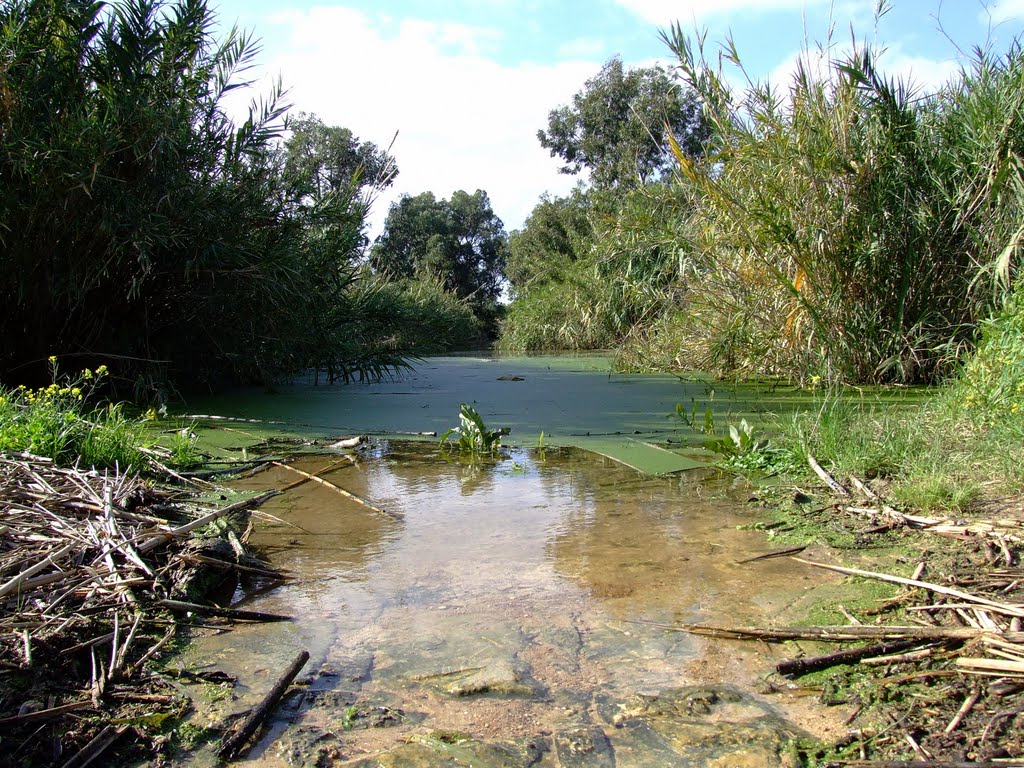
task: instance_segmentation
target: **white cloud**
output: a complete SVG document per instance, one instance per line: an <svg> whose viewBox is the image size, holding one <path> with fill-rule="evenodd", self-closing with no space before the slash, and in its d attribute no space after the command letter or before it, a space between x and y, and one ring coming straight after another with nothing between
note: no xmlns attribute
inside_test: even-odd
<svg viewBox="0 0 1024 768"><path fill-rule="evenodd" d="M547 65L527 64L505 67L486 55L500 43L501 30L419 20L385 21L352 9L334 6L276 14L275 47L267 50L269 74L280 73L295 109L315 114L328 124L346 126L362 139L386 146L397 129L399 135L393 149L400 173L393 187L377 200L371 218L373 234L378 234L389 204L402 193L415 194L428 190L443 198L459 189L488 191L494 209L509 229L520 227L543 191L563 194L573 187L574 179L557 173L558 163L537 143L536 130L546 127L548 111L569 101L585 80L597 71L601 59Z"/></svg>
<svg viewBox="0 0 1024 768"><path fill-rule="evenodd" d="M916 95L931 94L956 76L960 68L959 62L952 59L933 59L908 54L898 45L893 45L880 54L875 62L879 72L888 78L894 78L909 84ZM793 84L798 62L802 60L811 78L819 80L835 77L835 62L846 60L851 51L849 42L831 48L825 53L816 49L809 52L793 52L772 69L767 79L782 98L788 95ZM730 84L742 91L742 84L732 79Z"/></svg>
<svg viewBox="0 0 1024 768"><path fill-rule="evenodd" d="M993 25L1015 20L1024 20L1024 0L997 0L982 10L979 16L981 23L987 25L990 21Z"/></svg>
<svg viewBox="0 0 1024 768"><path fill-rule="evenodd" d="M809 6L821 5L824 0L689 0L685 3L678 0L614 0L617 4L653 24L664 25L677 21L684 25L694 21L701 22L709 18L752 13L799 10Z"/></svg>
<svg viewBox="0 0 1024 768"><path fill-rule="evenodd" d="M592 38L576 38L563 43L558 47L558 59L580 59L597 60L605 57L607 46L604 40Z"/></svg>

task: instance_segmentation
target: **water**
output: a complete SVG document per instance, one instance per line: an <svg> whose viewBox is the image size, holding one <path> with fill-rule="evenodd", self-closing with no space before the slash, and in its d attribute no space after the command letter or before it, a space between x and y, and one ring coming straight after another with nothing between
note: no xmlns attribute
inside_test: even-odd
<svg viewBox="0 0 1024 768"><path fill-rule="evenodd" d="M199 638L182 663L222 670L240 679L235 699L215 702L199 716L219 717L257 702L300 649L311 653L302 694L286 701L271 729L246 758L254 765L328 764L383 765L650 765L762 765L775 763L786 734L835 731L839 713L824 715L806 699L790 693L761 694L761 679L776 660L776 651L767 645L704 639L654 625L681 622L748 624L798 622L827 575L781 558L740 565L736 561L773 549L762 533L741 528L757 519L741 502L749 491L706 472L654 477L579 450L514 451L499 461L475 465L442 456L434 445L382 442L356 465L342 464L323 477L389 512L375 512L313 482L292 489L262 507L289 525L259 523L250 541L294 577L286 584L243 600L246 608L292 615L293 623L240 626L230 633ZM245 482L247 489L282 487L299 476L277 467ZM338 457L312 456L294 466L315 473Z"/></svg>
<svg viewBox="0 0 1024 768"><path fill-rule="evenodd" d="M587 354L572 356L474 356L429 358L394 380L346 385L316 386L310 378L272 389L248 389L189 403L186 412L259 420L257 424L198 421L214 430L204 433L204 446L231 448L254 444L273 432L310 436L366 434L384 436L425 432L440 434L457 423L460 403L472 404L490 427L510 427L507 444L534 447L543 436L544 445L580 447L610 457L650 474L669 473L690 469L715 458L700 449L708 419L720 437L743 418L758 428L797 408L814 408L820 396L777 383L739 385L662 375L612 373L608 356ZM866 396L912 400L920 394L905 389L897 392L861 392ZM685 419L676 414L677 404L682 407Z"/></svg>

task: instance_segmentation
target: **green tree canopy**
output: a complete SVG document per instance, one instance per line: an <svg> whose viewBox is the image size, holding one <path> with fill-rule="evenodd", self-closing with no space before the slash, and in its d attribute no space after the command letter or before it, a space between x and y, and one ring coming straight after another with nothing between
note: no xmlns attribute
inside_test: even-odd
<svg viewBox="0 0 1024 768"><path fill-rule="evenodd" d="M510 235L507 275L514 297L532 285L563 280L566 267L586 255L591 248L594 234L590 213L591 202L585 192L577 188L570 197L543 196L528 217L522 230L517 230Z"/></svg>
<svg viewBox="0 0 1024 768"><path fill-rule="evenodd" d="M319 201L331 194L347 195L351 187L380 190L390 186L399 173L393 157L370 141L361 141L347 128L327 125L315 115L300 112L297 117L288 121L289 136L284 145L285 158L284 170L293 195L298 200Z"/></svg>
<svg viewBox="0 0 1024 768"><path fill-rule="evenodd" d="M584 88L573 97L571 104L562 106L549 113L547 130L539 130L537 135L542 146L564 161L561 173L578 174L585 170L589 172L591 182L598 187L630 187L656 179L673 167L673 160L664 138L665 126L669 126L684 152L695 156L702 154L704 144L710 136L709 127L703 118L701 104L692 90L683 90L660 66L626 70L618 57L609 60L597 75L586 82Z"/></svg>
<svg viewBox="0 0 1024 768"><path fill-rule="evenodd" d="M371 250L371 265L378 272L396 278L431 276L438 278L461 298L469 298L478 307L494 302L501 292L508 247L508 239L502 221L493 211L486 191L478 190L472 194L462 191L455 192L449 200L437 199L430 191L414 196L405 195L391 206L383 231Z"/></svg>
<svg viewBox="0 0 1024 768"><path fill-rule="evenodd" d="M72 367L110 361L122 386L136 381L138 397L152 396L163 378L194 387L227 379L257 380L285 376L308 367L327 366L330 377L378 373L403 362L402 352L384 342L372 291L361 291L357 256L362 248L365 204L354 192L386 163L386 155L341 129L326 128L313 119L300 119L288 146L280 144L284 111L280 86L236 124L226 112L223 96L243 86L257 49L249 37L233 29L220 39L207 0L123 0L110 4L88 0L3 0L0 4L0 336L0 377L45 377L50 354Z"/></svg>

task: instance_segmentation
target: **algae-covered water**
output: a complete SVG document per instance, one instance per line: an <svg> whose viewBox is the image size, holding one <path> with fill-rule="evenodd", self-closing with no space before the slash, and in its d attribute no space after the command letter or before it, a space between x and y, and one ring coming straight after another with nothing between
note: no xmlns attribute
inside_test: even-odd
<svg viewBox="0 0 1024 768"><path fill-rule="evenodd" d="M240 682L199 707L197 721L217 723L257 702L300 649L311 653L298 693L289 697L246 759L255 765L462 766L758 766L782 764L786 741L800 735L836 736L842 712L824 709L785 686L765 683L778 651L767 645L697 638L664 626L690 622L737 624L799 623L825 584L834 600L837 578L782 558L740 563L773 548L764 533L749 529L758 520L745 483L708 467L710 455L699 448L710 425L720 434L743 418L759 426L798 407L818 407L817 396L776 384L731 386L678 377L611 374L608 357L451 357L430 359L398 379L330 387L306 381L190 403L187 411L232 419L197 419L205 447L235 458L271 435L334 439L362 433L372 437L352 463L335 455L310 455L291 464L386 510L377 512L322 484L307 482L271 500L262 509L282 522L258 520L251 541L291 577L285 584L244 583L234 597L244 607L294 617L290 623L240 626L231 633L201 636L181 662L187 668L225 671ZM502 458L474 462L442 452L431 437L458 423L459 404L473 404L490 427L511 427ZM274 467L240 483L240 490L283 489L302 477L287 467ZM189 765L210 761L212 750L187 754Z"/></svg>
<svg viewBox="0 0 1024 768"><path fill-rule="evenodd" d="M255 442L274 431L311 436L364 434L414 437L421 433L440 434L457 424L460 403L472 404L490 427L509 427L511 432L504 442L515 446L575 446L606 455L650 474L669 473L692 468L709 459L699 448L710 424L720 434L743 417L758 427L770 416L782 416L798 407L813 408L819 396L779 383L738 385L670 375L613 373L608 355L584 354L569 356L468 356L428 358L397 377L377 382L317 386L311 377L271 389L253 388L218 397L191 401L186 409L190 415L215 415L259 421L231 424L198 420L198 424L219 428L219 434L205 436L204 443L233 447ZM905 392L883 396L906 398L914 396Z"/></svg>
<svg viewBox="0 0 1024 768"><path fill-rule="evenodd" d="M181 663L191 669L216 669L237 677L240 685L200 716L219 720L256 702L300 649L311 652L300 693L287 699L270 730L246 757L253 765L468 766L756 766L780 764L787 739L803 733L832 733L839 713L825 714L795 693L762 693L775 652L768 646L702 639L656 625L695 621L748 624L791 620L804 614L816 587L833 579L783 559L736 564L772 548L762 533L744 528L757 519L741 502L749 491L705 472L657 478L579 450L515 450L501 460L474 465L444 457L434 445L384 441L353 464L338 465L336 456L311 456L294 465L310 473L335 465L322 477L386 510L377 513L321 485L307 482L262 507L286 523L259 523L251 541L294 578L275 589L238 592L246 608L294 616L292 623L242 626L227 634L200 637ZM274 468L242 483L246 489L282 488L298 477L286 468ZM202 764L202 754L189 756L188 763Z"/></svg>

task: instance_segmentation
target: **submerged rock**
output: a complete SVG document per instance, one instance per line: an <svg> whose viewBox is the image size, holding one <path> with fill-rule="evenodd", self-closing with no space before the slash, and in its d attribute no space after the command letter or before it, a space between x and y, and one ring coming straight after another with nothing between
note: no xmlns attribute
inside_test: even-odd
<svg viewBox="0 0 1024 768"><path fill-rule="evenodd" d="M482 668L444 686L445 693L456 696L468 696L476 694L491 693L507 695L531 696L537 693L536 686L529 679L524 668L506 660L497 660Z"/></svg>
<svg viewBox="0 0 1024 768"><path fill-rule="evenodd" d="M329 768L344 757L341 744L335 734L315 726L298 726L287 731L276 744L276 752L290 765L299 768Z"/></svg>
<svg viewBox="0 0 1024 768"><path fill-rule="evenodd" d="M727 686L672 688L655 695L640 694L630 697L613 717L612 722L616 729L611 738L618 756L631 755L628 764L644 768L669 764L679 766L713 766L739 768L781 765L786 744L801 733L765 705L747 695Z"/></svg>
<svg viewBox="0 0 1024 768"><path fill-rule="evenodd" d="M410 738L410 742L378 755L348 764L355 768L464 768L469 765L475 768L529 768L538 764L548 747L544 740L529 740L521 742L483 742L458 734L439 733L427 735L415 735Z"/></svg>
<svg viewBox="0 0 1024 768"><path fill-rule="evenodd" d="M615 757L610 741L602 729L596 726L585 726L583 727L561 732L555 735L554 742L559 768L613 768L616 764Z"/></svg>

